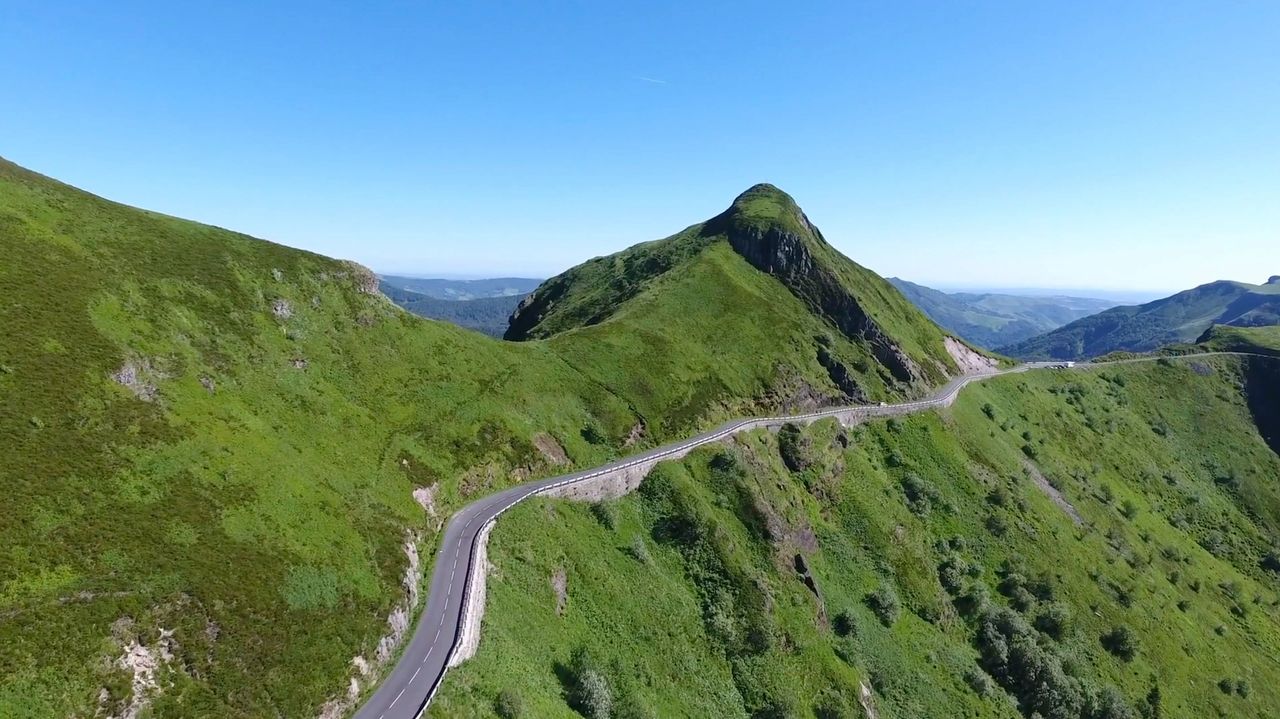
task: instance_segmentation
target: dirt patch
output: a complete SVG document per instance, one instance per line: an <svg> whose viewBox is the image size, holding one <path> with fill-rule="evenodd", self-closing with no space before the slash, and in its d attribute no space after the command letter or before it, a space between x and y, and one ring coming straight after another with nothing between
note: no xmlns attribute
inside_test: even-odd
<svg viewBox="0 0 1280 719"><path fill-rule="evenodd" d="M1035 465L1028 461L1024 461L1024 467L1028 475L1040 490L1050 498L1052 502L1068 514L1076 525L1080 526L1084 524L1084 520L1077 510L1044 476Z"/></svg>
<svg viewBox="0 0 1280 719"><path fill-rule="evenodd" d="M554 465L566 465L570 463L569 459L564 449L555 438L548 434L539 432L533 436L532 442L544 459L548 462Z"/></svg>
<svg viewBox="0 0 1280 719"><path fill-rule="evenodd" d="M567 574L565 569L562 567L557 569L551 578L551 585L556 597L556 612L558 616L563 616L567 608Z"/></svg>
<svg viewBox="0 0 1280 719"><path fill-rule="evenodd" d="M996 360L985 356L975 351L960 341L950 336L944 336L944 343L945 348L963 374L977 374L991 372L995 370L998 364Z"/></svg>
<svg viewBox="0 0 1280 719"><path fill-rule="evenodd" d="M644 438L647 433L647 429L643 421L639 421L631 428L623 444L624 447L630 447L634 445Z"/></svg>

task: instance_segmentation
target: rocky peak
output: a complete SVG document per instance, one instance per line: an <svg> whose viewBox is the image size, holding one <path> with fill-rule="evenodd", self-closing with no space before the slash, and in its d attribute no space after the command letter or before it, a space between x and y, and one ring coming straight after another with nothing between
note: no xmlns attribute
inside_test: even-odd
<svg viewBox="0 0 1280 719"><path fill-rule="evenodd" d="M775 277L816 312L823 315L847 337L867 342L878 360L901 382L914 382L920 375L919 369L870 316L845 284L831 263L833 250L791 197L773 185L761 183L752 187L737 197L728 209L705 224L702 231L703 236L724 236L736 252L759 270Z"/></svg>
<svg viewBox="0 0 1280 719"><path fill-rule="evenodd" d="M1266 285L1275 285L1280 284L1280 275L1273 275L1267 280Z"/></svg>

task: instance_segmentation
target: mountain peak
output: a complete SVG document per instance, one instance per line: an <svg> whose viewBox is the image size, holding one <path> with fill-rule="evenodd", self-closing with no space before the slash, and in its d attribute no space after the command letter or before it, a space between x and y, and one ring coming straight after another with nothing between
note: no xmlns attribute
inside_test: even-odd
<svg viewBox="0 0 1280 719"><path fill-rule="evenodd" d="M1275 285L1280 284L1280 275L1273 275L1267 280L1266 285Z"/></svg>
<svg viewBox="0 0 1280 719"><path fill-rule="evenodd" d="M821 236L792 197L774 185L767 183L758 183L737 196L728 209L705 224L704 235L737 235L746 234L758 237L774 232L796 236L811 235L820 239Z"/></svg>

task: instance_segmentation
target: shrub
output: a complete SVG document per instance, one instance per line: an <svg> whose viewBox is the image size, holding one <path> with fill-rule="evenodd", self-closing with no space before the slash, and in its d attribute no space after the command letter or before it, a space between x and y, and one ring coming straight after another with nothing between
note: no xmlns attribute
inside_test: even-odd
<svg viewBox="0 0 1280 719"><path fill-rule="evenodd" d="M1138 650L1138 639L1136 635L1128 626L1120 625L1101 637L1101 642L1106 650L1124 661L1131 661L1135 656Z"/></svg>
<svg viewBox="0 0 1280 719"><path fill-rule="evenodd" d="M990 402L984 403L981 409L984 415L986 415L988 419L995 420L995 408Z"/></svg>
<svg viewBox="0 0 1280 719"><path fill-rule="evenodd" d="M1250 684L1245 679L1240 679L1236 681L1235 688L1236 694L1242 698L1247 698L1251 692Z"/></svg>
<svg viewBox="0 0 1280 719"><path fill-rule="evenodd" d="M890 627L895 623L901 612L901 603L896 593L888 584L883 584L878 588L866 596L866 604L877 616L885 627Z"/></svg>
<svg viewBox="0 0 1280 719"><path fill-rule="evenodd" d="M591 504L591 513L600 524L607 529L611 530L615 530L617 526L617 508L611 503L602 501Z"/></svg>
<svg viewBox="0 0 1280 719"><path fill-rule="evenodd" d="M1139 512L1138 506L1132 500L1126 499L1122 504L1120 511L1125 518L1131 520L1137 516Z"/></svg>
<svg viewBox="0 0 1280 719"><path fill-rule="evenodd" d="M580 432L583 439L589 443L595 445L600 445L606 443L607 439L600 427L594 422L590 422L584 426Z"/></svg>
<svg viewBox="0 0 1280 719"><path fill-rule="evenodd" d="M494 709L496 714L503 719L518 719L524 715L523 701L518 693L511 689L504 689L498 696L495 701Z"/></svg>
<svg viewBox="0 0 1280 719"><path fill-rule="evenodd" d="M1218 680L1217 685L1222 693L1227 694L1233 693L1235 686L1234 681L1228 678Z"/></svg>
<svg viewBox="0 0 1280 719"><path fill-rule="evenodd" d="M972 690L981 697L988 697L994 692L995 688L994 682L989 674L977 667L972 667L965 674L965 680Z"/></svg>
<svg viewBox="0 0 1280 719"><path fill-rule="evenodd" d="M854 719L860 715L860 710L855 710L853 704L845 693L829 686L818 694L812 710L818 719Z"/></svg>
<svg viewBox="0 0 1280 719"><path fill-rule="evenodd" d="M643 564L650 564L652 559L646 543L641 535L635 535L628 548L628 553L635 559Z"/></svg>
<svg viewBox="0 0 1280 719"><path fill-rule="evenodd" d="M812 449L810 439L802 433L801 429L793 423L786 423L780 429L777 436L780 455L787 468L793 472L802 472L812 464Z"/></svg>
<svg viewBox="0 0 1280 719"><path fill-rule="evenodd" d="M1057 640L1061 640L1066 634L1069 629L1071 621L1070 610L1064 605L1056 602L1047 606L1037 615L1034 624L1037 629Z"/></svg>
<svg viewBox="0 0 1280 719"><path fill-rule="evenodd" d="M845 609L836 614L833 621L833 629L836 635L840 637L854 636L857 632L857 628L856 619L851 610Z"/></svg>
<svg viewBox="0 0 1280 719"><path fill-rule="evenodd" d="M931 511L932 507L942 496L933 484L913 473L908 473L903 478L901 484L908 506L912 512L919 516L925 516Z"/></svg>
<svg viewBox="0 0 1280 719"><path fill-rule="evenodd" d="M589 719L609 719L613 711L613 693L598 663L588 650L579 647L572 656L569 669L570 678L569 703L577 711Z"/></svg>

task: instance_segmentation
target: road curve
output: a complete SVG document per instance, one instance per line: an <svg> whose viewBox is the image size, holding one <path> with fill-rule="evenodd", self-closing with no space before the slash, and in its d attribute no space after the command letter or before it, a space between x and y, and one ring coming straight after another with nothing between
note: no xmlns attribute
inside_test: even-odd
<svg viewBox="0 0 1280 719"><path fill-rule="evenodd" d="M665 457L748 430L851 413L864 418L909 414L948 404L969 382L1033 369L1060 366L1061 362L1034 362L1004 370L958 377L924 400L880 406L847 406L800 414L735 420L693 437L665 445L598 467L519 485L472 502L452 516L446 525L434 564L425 608L397 664L354 715L354 719L418 719L437 691L457 647L478 537L485 526L521 500L557 487L587 480L608 472ZM1246 353L1203 353L1170 357L1176 359L1217 354L1250 354ZM1159 357L1126 359L1118 362L1156 361ZM1077 363L1074 367L1082 369L1099 364Z"/></svg>

